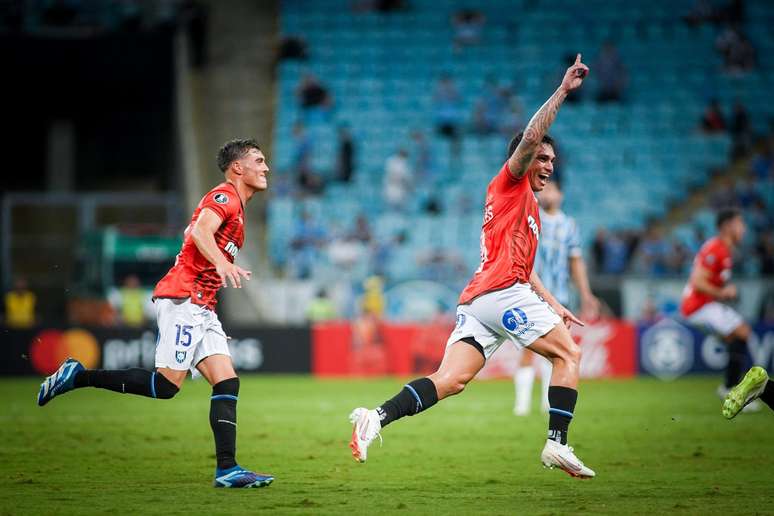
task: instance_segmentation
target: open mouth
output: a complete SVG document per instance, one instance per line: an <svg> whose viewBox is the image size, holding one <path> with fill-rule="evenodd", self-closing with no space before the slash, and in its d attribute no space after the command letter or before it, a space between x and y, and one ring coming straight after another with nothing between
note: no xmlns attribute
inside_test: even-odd
<svg viewBox="0 0 774 516"><path fill-rule="evenodd" d="M550 177L550 175L548 174L538 174L538 178L543 182L545 183L549 181Z"/></svg>

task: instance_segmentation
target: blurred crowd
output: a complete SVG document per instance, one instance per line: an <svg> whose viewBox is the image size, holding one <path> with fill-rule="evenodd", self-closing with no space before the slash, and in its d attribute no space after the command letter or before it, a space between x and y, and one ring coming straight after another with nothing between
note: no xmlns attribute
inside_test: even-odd
<svg viewBox="0 0 774 516"><path fill-rule="evenodd" d="M723 178L708 199L708 210L715 211L728 207L741 208L747 227L747 234L739 252L735 265L736 273L774 275L774 121L771 131L757 142L755 149L743 162L741 173ZM688 274L694 256L701 244L713 235L714 229L697 221L692 228L693 234L689 237L665 234L657 224L650 224L643 230L608 231L604 229L598 229L591 247L591 261L594 271L599 274L612 274L635 273L658 277Z"/></svg>

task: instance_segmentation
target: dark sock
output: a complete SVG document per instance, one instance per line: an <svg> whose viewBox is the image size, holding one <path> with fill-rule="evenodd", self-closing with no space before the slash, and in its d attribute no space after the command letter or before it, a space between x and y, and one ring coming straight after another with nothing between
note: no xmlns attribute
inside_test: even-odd
<svg viewBox="0 0 774 516"><path fill-rule="evenodd" d="M237 421L236 412L240 382L239 378L235 377L213 385L209 418L214 437L217 463L217 469L227 469L237 465L235 458Z"/></svg>
<svg viewBox="0 0 774 516"><path fill-rule="evenodd" d="M550 386L548 391L549 409L549 423L548 438L563 444L567 444L567 438L568 428L573 416L578 394L576 389L560 386Z"/></svg>
<svg viewBox="0 0 774 516"><path fill-rule="evenodd" d="M768 380L763 392L759 398L765 403L772 409L774 410L774 381Z"/></svg>
<svg viewBox="0 0 774 516"><path fill-rule="evenodd" d="M747 346L746 341L739 339L734 339L728 343L728 362L725 373L725 386L730 389L740 382L742 375L746 358Z"/></svg>
<svg viewBox="0 0 774 516"><path fill-rule="evenodd" d="M411 416L428 409L438 402L437 391L434 383L430 379L425 377L411 381L395 396L376 409L380 417L382 427L398 419L407 415Z"/></svg>
<svg viewBox="0 0 774 516"><path fill-rule="evenodd" d="M180 390L177 386L165 378L162 374L152 371L136 368L121 370L84 370L76 374L74 381L75 388L90 387L100 388L122 393L134 394L153 398L166 399L172 398Z"/></svg>

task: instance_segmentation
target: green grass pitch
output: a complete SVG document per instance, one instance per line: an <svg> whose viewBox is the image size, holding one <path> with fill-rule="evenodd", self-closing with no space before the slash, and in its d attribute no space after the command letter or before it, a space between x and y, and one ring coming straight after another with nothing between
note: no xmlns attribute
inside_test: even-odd
<svg viewBox="0 0 774 516"><path fill-rule="evenodd" d="M355 405L374 406L395 393L404 383L397 379L361 380L323 380L292 376L243 376L239 405L238 458L242 466L272 473L277 478L271 487L241 491L211 488L214 454L208 421L209 389L204 381L188 381L175 400L159 401L90 389L68 393L41 409L34 404L38 383L33 379L0 379L0 465L0 514L296 514L376 514L380 513L429 514L771 514L774 509L774 415L766 408L758 414L743 414L731 423L722 418L715 390L718 378L695 378L666 383L650 379L583 382L569 441L581 458L598 473L596 479L582 481L542 467L538 461L546 430L546 415L518 418L512 415L512 384L506 381L473 382L463 394L443 402L426 413L397 422L383 431L384 445L372 444L367 464L354 463L347 445L351 429L346 416Z"/></svg>

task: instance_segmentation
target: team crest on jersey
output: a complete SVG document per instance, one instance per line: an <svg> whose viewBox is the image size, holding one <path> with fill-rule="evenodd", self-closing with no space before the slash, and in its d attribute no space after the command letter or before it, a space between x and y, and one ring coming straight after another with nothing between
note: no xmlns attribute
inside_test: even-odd
<svg viewBox="0 0 774 516"><path fill-rule="evenodd" d="M518 336L522 335L536 324L534 321L529 321L525 312L516 306L505 311L502 317L502 323L505 329Z"/></svg>
<svg viewBox="0 0 774 516"><path fill-rule="evenodd" d="M216 193L213 198L216 203L221 204L226 204L230 201L229 200L228 196L224 193Z"/></svg>
<svg viewBox="0 0 774 516"><path fill-rule="evenodd" d="M185 351L176 351L175 354L175 358L178 363L182 364L185 360L187 352Z"/></svg>
<svg viewBox="0 0 774 516"><path fill-rule="evenodd" d="M464 325L466 321L466 317L464 313L458 313L456 316L456 328L460 328Z"/></svg>

